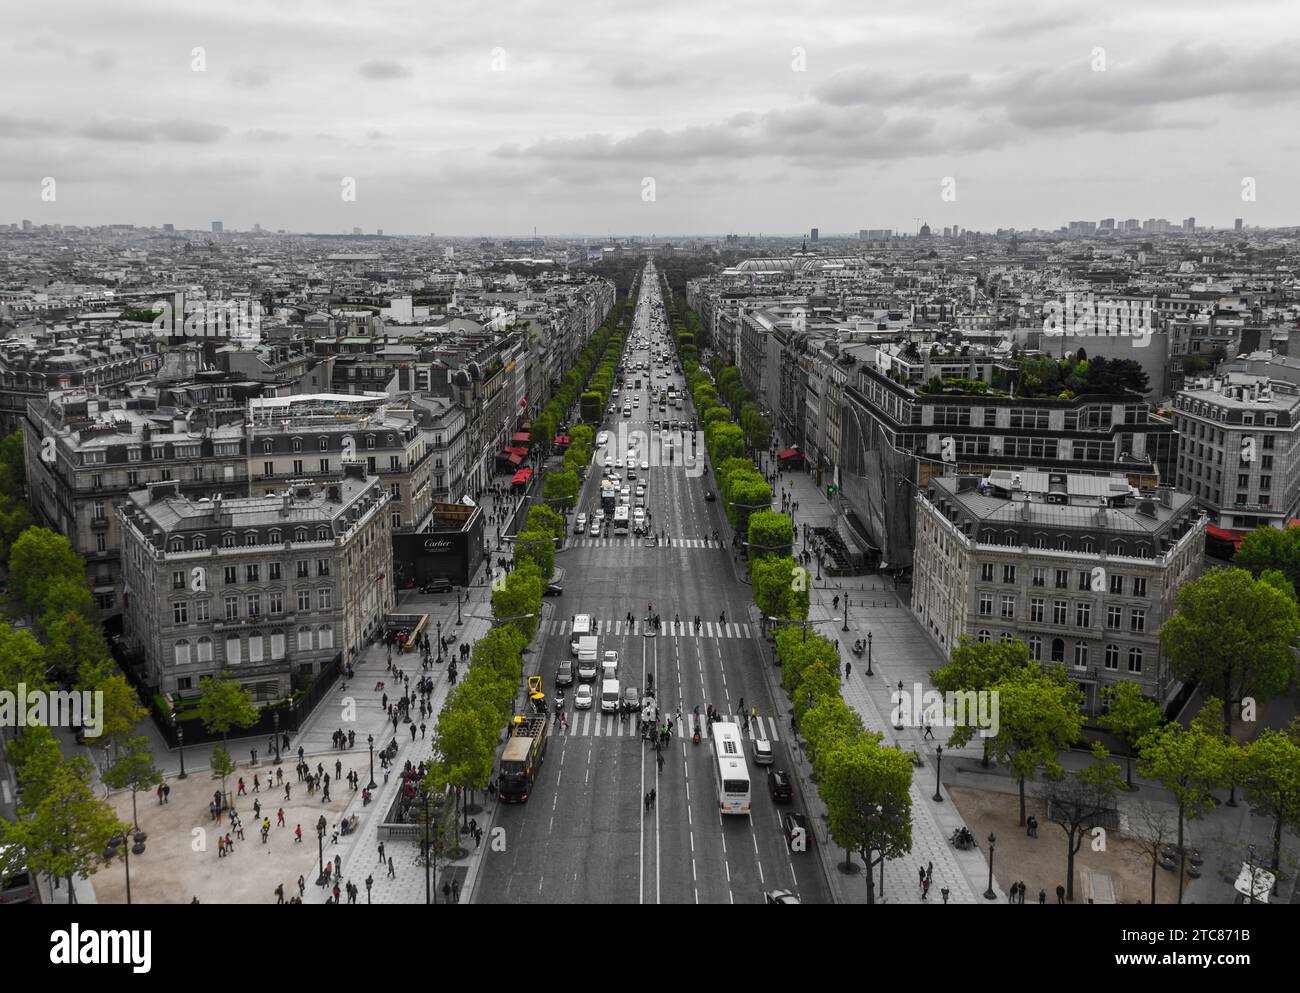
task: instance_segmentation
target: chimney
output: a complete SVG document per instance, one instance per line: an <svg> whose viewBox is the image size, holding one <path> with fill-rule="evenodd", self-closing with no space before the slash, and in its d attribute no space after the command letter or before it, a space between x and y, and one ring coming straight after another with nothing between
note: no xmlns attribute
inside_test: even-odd
<svg viewBox="0 0 1300 993"><path fill-rule="evenodd" d="M217 493L212 497L211 508L212 517L214 525L221 525L223 522L222 510L223 512L223 498L221 493Z"/></svg>
<svg viewBox="0 0 1300 993"><path fill-rule="evenodd" d="M1160 485L1157 491L1160 505L1168 509L1172 509L1172 496L1173 492L1171 487L1167 485Z"/></svg>
<svg viewBox="0 0 1300 993"><path fill-rule="evenodd" d="M282 495L282 499L281 516L287 517L290 514L292 506L292 492L287 488Z"/></svg>
<svg viewBox="0 0 1300 993"><path fill-rule="evenodd" d="M327 490L327 501L334 503L341 503L341 487L336 484L329 486Z"/></svg>

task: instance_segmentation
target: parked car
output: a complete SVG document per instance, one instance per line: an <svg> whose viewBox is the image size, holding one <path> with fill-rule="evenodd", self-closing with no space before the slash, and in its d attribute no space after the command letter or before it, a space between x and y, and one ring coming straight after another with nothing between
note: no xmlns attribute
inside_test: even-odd
<svg viewBox="0 0 1300 993"><path fill-rule="evenodd" d="M574 681L574 675L575 665L572 660L564 660L559 663L556 671L555 682L557 686L570 686Z"/></svg>
<svg viewBox="0 0 1300 993"><path fill-rule="evenodd" d="M716 500L716 496L713 490L706 490L704 494L704 499L708 502L712 502Z"/></svg>
<svg viewBox="0 0 1300 993"><path fill-rule="evenodd" d="M767 778L769 791L774 802L780 803L793 802L793 788L790 775L784 770L769 769Z"/></svg>

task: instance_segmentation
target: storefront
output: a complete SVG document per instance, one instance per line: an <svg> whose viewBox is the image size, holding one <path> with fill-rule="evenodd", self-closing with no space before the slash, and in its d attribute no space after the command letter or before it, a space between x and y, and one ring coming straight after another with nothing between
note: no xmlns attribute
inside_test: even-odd
<svg viewBox="0 0 1300 993"><path fill-rule="evenodd" d="M467 586L487 556L484 545L484 515L481 508L472 504L434 504L430 526L424 531L416 533L394 534L394 566L398 589L421 585L440 579L446 579L456 586Z"/></svg>

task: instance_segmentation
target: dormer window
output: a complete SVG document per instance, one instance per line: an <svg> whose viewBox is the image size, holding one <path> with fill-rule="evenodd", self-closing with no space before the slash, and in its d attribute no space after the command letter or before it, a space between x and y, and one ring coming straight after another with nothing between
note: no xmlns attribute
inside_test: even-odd
<svg viewBox="0 0 1300 993"><path fill-rule="evenodd" d="M324 541L329 540L330 536L329 528L322 526L317 529L317 541Z"/></svg>
<svg viewBox="0 0 1300 993"><path fill-rule="evenodd" d="M375 449L375 437L372 435L367 435L366 440L366 445L368 449Z"/></svg>
<svg viewBox="0 0 1300 993"><path fill-rule="evenodd" d="M328 439L325 437L320 437L318 441L319 450L324 451L328 450Z"/></svg>
<svg viewBox="0 0 1300 993"><path fill-rule="evenodd" d="M282 532L278 529L272 529L268 534L269 543L274 544L278 544L282 542Z"/></svg>
<svg viewBox="0 0 1300 993"><path fill-rule="evenodd" d="M273 450L273 444L272 440L268 439L263 442L263 452L266 454L271 454Z"/></svg>
<svg viewBox="0 0 1300 993"><path fill-rule="evenodd" d="M202 550L206 549L206 537L201 534L195 536L193 540L193 550Z"/></svg>
<svg viewBox="0 0 1300 993"><path fill-rule="evenodd" d="M306 542L309 533L305 527L300 527L294 530L294 540L300 542Z"/></svg>
<svg viewBox="0 0 1300 993"><path fill-rule="evenodd" d="M223 534L222 539L222 547L227 548L231 548L235 547L236 537L233 532Z"/></svg>
<svg viewBox="0 0 1300 993"><path fill-rule="evenodd" d="M184 550L184 542L182 538L178 537L174 537L170 543L170 552L180 552Z"/></svg>
<svg viewBox="0 0 1300 993"><path fill-rule="evenodd" d="M302 452L302 438L293 438L292 441L292 450L295 452Z"/></svg>
<svg viewBox="0 0 1300 993"><path fill-rule="evenodd" d="M245 533L244 540L244 546L253 546L257 544L257 531L250 531Z"/></svg>

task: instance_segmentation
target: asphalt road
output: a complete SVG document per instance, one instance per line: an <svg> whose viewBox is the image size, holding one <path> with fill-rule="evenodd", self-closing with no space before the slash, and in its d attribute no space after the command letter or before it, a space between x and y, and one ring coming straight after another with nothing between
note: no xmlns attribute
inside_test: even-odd
<svg viewBox="0 0 1300 993"><path fill-rule="evenodd" d="M753 763L752 738L772 739L778 768L789 768L787 712L777 709L764 677L760 634L749 618L750 589L736 580L727 549L702 540L721 527L720 503L706 501L702 464L688 471L677 447L673 463L661 465L643 443L639 455L651 461L646 496L655 532L662 528L673 543L652 547L637 537L571 537L556 561L565 568L564 592L551 618L542 623L534 658L551 698L557 662L569 657L570 617L578 612L592 614L599 623L600 651L618 651L620 684L644 688L650 675L664 714L682 713L659 769L654 749L638 736L635 719L573 709L573 690L567 691L568 734L555 724L535 789L526 803L500 808L494 826L505 828L505 850L488 854L475 891L476 902L545 903L762 903L765 890L792 889L805 902L828 902L830 896L815 852L789 853L779 817L786 809L803 810L797 786L794 804L775 805L767 791L766 768ZM695 745L688 734L692 710L712 704L725 714L739 714L743 698L745 709L756 706L760 719L745 735L752 796L749 816L719 814L709 736ZM648 434L659 408L650 405L649 385L682 384L680 375L665 380L629 370L627 384L642 376L641 404L629 422L621 418L621 401L605 429L621 424ZM591 513L599 503L600 467L594 467L584 485L581 509ZM660 309L657 275L647 271L643 296ZM647 603L664 621L656 637L644 634ZM649 337L647 307L638 312L635 329ZM658 802L647 812L643 798L653 788ZM698 614L706 624L698 634L688 624ZM684 412L670 411L675 419L692 417L689 401ZM632 362L649 356L645 350L631 354Z"/></svg>

